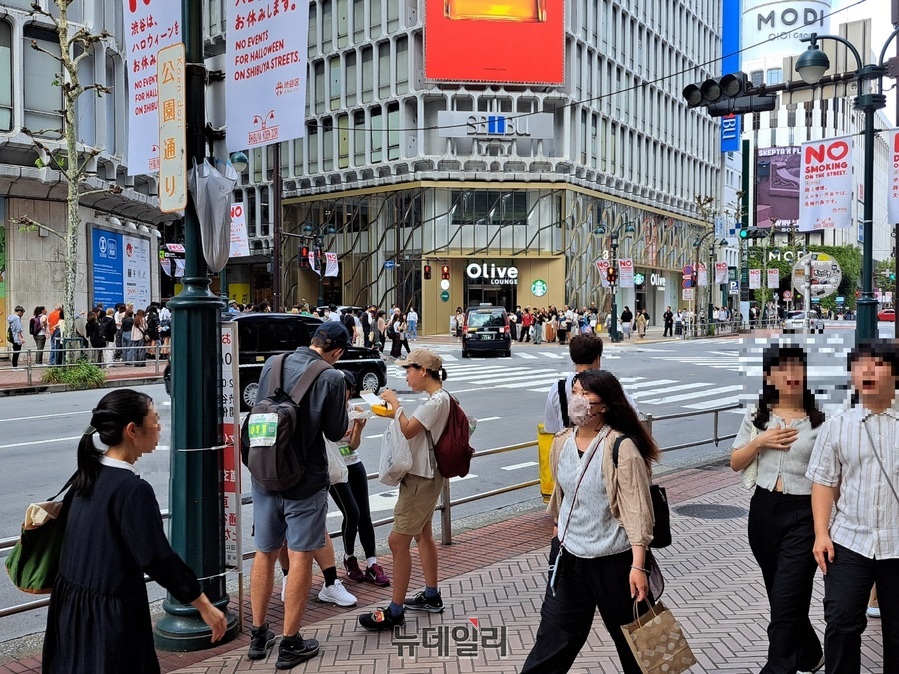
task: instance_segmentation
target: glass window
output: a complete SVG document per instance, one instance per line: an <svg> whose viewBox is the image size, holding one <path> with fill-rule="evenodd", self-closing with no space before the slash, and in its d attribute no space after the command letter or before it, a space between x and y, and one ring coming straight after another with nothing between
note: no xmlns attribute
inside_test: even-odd
<svg viewBox="0 0 899 674"><path fill-rule="evenodd" d="M361 111L353 113L354 143L354 163L356 166L365 164L365 150L366 130L365 113Z"/></svg>
<svg viewBox="0 0 899 674"><path fill-rule="evenodd" d="M397 32L399 28L400 0L386 0L387 8L387 32L390 34Z"/></svg>
<svg viewBox="0 0 899 674"><path fill-rule="evenodd" d="M4 0L3 5L9 7L13 7L21 9L31 10L31 4L36 0Z"/></svg>
<svg viewBox="0 0 899 674"><path fill-rule="evenodd" d="M388 105L388 160L394 160L399 159L400 153L400 125L399 104L395 102Z"/></svg>
<svg viewBox="0 0 899 674"><path fill-rule="evenodd" d="M341 107L340 104L342 84L344 77L341 67L340 56L334 56L329 59L330 98L330 110L336 110Z"/></svg>
<svg viewBox="0 0 899 674"><path fill-rule="evenodd" d="M397 94L403 94L408 92L409 68L408 39L405 35L396 39L396 62L395 77Z"/></svg>
<svg viewBox="0 0 899 674"><path fill-rule="evenodd" d="M381 27L381 0L370 0L370 6L369 19L370 35L372 38L376 38L382 34Z"/></svg>
<svg viewBox="0 0 899 674"><path fill-rule="evenodd" d="M318 52L318 43L317 8L316 3L311 3L309 11L308 47L307 50L308 57L311 58Z"/></svg>
<svg viewBox="0 0 899 674"><path fill-rule="evenodd" d="M77 128L79 140L91 145L96 145L96 114L98 97L93 89L82 94L77 100ZM82 86L88 86L94 84L96 80L94 73L94 55L89 55L78 64L78 75ZM80 47L75 53L81 53Z"/></svg>
<svg viewBox="0 0 899 674"><path fill-rule="evenodd" d="M370 114L371 153L371 163L383 161L383 128L382 111L379 107L372 110Z"/></svg>
<svg viewBox="0 0 899 674"><path fill-rule="evenodd" d="M348 115L342 114L337 117L338 162L338 168L344 169L349 167L349 140L350 136L349 121Z"/></svg>
<svg viewBox="0 0 899 674"><path fill-rule="evenodd" d="M772 68L767 70L767 84L771 85L775 84L779 84L783 82L783 72L782 68Z"/></svg>
<svg viewBox="0 0 899 674"><path fill-rule="evenodd" d="M4 21L0 21L0 130L7 131L11 130L13 121L12 51L12 37L10 24Z"/></svg>
<svg viewBox="0 0 899 674"><path fill-rule="evenodd" d="M52 85L61 78L60 63L47 54L31 49L31 39L36 40L40 47L50 53L59 56L61 50L54 32L28 25L24 30L23 48L24 72L24 81L31 85L23 88L24 114L24 125L37 135L48 137L61 137L62 118L58 111L63 108L62 87Z"/></svg>
<svg viewBox="0 0 899 674"><path fill-rule="evenodd" d="M362 102L370 102L373 98L374 77L373 70L373 51L372 47L365 47L362 51Z"/></svg>
<svg viewBox="0 0 899 674"><path fill-rule="evenodd" d="M337 45L339 49L348 46L349 22L349 0L337 0Z"/></svg>
<svg viewBox="0 0 899 674"><path fill-rule="evenodd" d="M307 126L306 142L307 152L309 160L309 173L315 173L319 171L318 164L318 128L315 121L311 121Z"/></svg>
<svg viewBox="0 0 899 674"><path fill-rule="evenodd" d="M355 43L359 43L364 41L365 29L365 0L353 0L353 38Z"/></svg>
<svg viewBox="0 0 899 674"><path fill-rule="evenodd" d="M324 112L325 108L325 81L324 62L321 59L313 64L314 82L314 108L316 113Z"/></svg>
<svg viewBox="0 0 899 674"><path fill-rule="evenodd" d="M322 120L322 170L327 171L333 170L334 158L334 144L333 121L331 117L327 117Z"/></svg>
<svg viewBox="0 0 899 674"><path fill-rule="evenodd" d="M249 236L259 238L259 232L257 226L256 199L256 192L255 188L249 188L246 192L246 208L245 210L247 221L248 232Z"/></svg>
<svg viewBox="0 0 899 674"><path fill-rule="evenodd" d="M351 51L345 54L345 67L346 75L344 83L347 106L354 106L357 102L357 69L356 65L357 59L355 51Z"/></svg>
<svg viewBox="0 0 899 674"><path fill-rule="evenodd" d="M261 236L269 236L270 231L269 189L266 185L260 188L260 214Z"/></svg>
<svg viewBox="0 0 899 674"><path fill-rule="evenodd" d="M323 0L321 4L322 18L322 33L321 38L322 52L329 52L332 47L333 21L333 17L332 0Z"/></svg>
<svg viewBox="0 0 899 674"><path fill-rule="evenodd" d="M382 99L390 96L390 86L392 78L390 59L390 42L384 42L378 45L379 95Z"/></svg>
<svg viewBox="0 0 899 674"><path fill-rule="evenodd" d="M105 115L106 133L105 144L107 152L111 155L117 155L117 125L116 98L115 93L103 95L102 99L105 110ZM105 67L106 71L106 86L111 87L116 86L117 71L116 66L116 57L112 54L107 54Z"/></svg>

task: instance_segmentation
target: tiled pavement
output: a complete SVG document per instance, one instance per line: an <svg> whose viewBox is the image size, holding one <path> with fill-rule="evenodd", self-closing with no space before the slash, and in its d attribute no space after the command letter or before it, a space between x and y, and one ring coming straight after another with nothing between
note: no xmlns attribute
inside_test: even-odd
<svg viewBox="0 0 899 674"><path fill-rule="evenodd" d="M407 615L406 635L430 626L465 627L471 618L479 618L481 628L506 626L508 653L482 648L472 657L439 656L436 649L419 649L414 656L399 656L389 634L371 634L356 627L356 619L363 609L383 604L389 592L366 584L349 588L359 597L359 607L347 610L311 602L301 633L322 641L322 655L292 670L297 673L332 672L370 674L404 671L420 674L483 672L502 674L517 672L527 655L537 629L545 579L546 555L552 522L541 512L533 512L457 535L452 546L439 546L441 586L447 608L443 615ZM691 671L751 674L762 669L766 647L766 602L761 577L749 551L745 535L748 495L730 469L720 465L682 471L658 480L667 487L672 506L673 546L656 553L668 581L664 599L681 623L699 662ZM247 639L244 634L235 641L209 652L185 654L161 654L163 672L175 674L232 674L238 672L274 672L275 654L267 660L252 662L244 657ZM589 640L571 671L577 674L619 672L612 643L598 619ZM863 641L863 672L882 673L880 623L871 620ZM817 579L811 617L819 632L823 631L822 604L823 583ZM34 659L0 666L0 674L39 672L39 661ZM280 602L274 597L271 616L276 628L281 619ZM411 587L421 587L422 580L416 568ZM390 558L381 559L389 574Z"/></svg>

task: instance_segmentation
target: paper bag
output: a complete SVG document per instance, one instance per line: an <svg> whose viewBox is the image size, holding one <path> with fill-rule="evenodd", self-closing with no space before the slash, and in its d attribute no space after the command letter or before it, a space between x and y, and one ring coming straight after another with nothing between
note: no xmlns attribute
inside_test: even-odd
<svg viewBox="0 0 899 674"><path fill-rule="evenodd" d="M646 613L638 618L632 623L622 626L625 637L642 671L646 674L679 674L686 671L697 662L678 623L670 612L660 600Z"/></svg>

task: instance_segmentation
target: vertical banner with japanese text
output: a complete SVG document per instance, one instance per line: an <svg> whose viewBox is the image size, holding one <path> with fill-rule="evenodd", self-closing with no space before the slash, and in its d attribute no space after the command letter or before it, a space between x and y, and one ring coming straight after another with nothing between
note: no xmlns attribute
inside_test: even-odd
<svg viewBox="0 0 899 674"><path fill-rule="evenodd" d="M779 273L779 269L775 268L769 268L767 271L767 288L772 289L778 289L780 284Z"/></svg>
<svg viewBox="0 0 899 674"><path fill-rule="evenodd" d="M800 202L798 229L805 232L830 229L845 228L851 226L853 145L852 136L812 141L802 144L801 149L802 162L801 167Z"/></svg>
<svg viewBox="0 0 899 674"><path fill-rule="evenodd" d="M700 263L698 267L697 280L697 285L704 287L709 285L709 279L708 270L705 263Z"/></svg>
<svg viewBox="0 0 899 674"><path fill-rule="evenodd" d="M149 174L159 170L159 143L157 55L160 50L182 42L181 25L181 1L175 0L123 0L126 56L126 74L128 85L127 167L129 175Z"/></svg>
<svg viewBox="0 0 899 674"><path fill-rule="evenodd" d="M309 19L309 4L295 0L227 0L226 53L227 57L226 112L228 123L227 143L229 152L300 138L305 135L307 64L307 43Z"/></svg>
<svg viewBox="0 0 899 674"><path fill-rule="evenodd" d="M888 177L888 220L889 224L895 224L899 223L899 128L890 130L888 140L888 164L889 168Z"/></svg>
<svg viewBox="0 0 899 674"><path fill-rule="evenodd" d="M244 204L239 202L234 202L231 207L231 234L230 257L245 257L250 255L246 222L246 215Z"/></svg>
<svg viewBox="0 0 899 674"><path fill-rule="evenodd" d="M337 277L339 273L338 253L330 252L325 252L324 255L326 264L325 265L325 270L324 277Z"/></svg>
<svg viewBox="0 0 899 674"><path fill-rule="evenodd" d="M595 260L595 264L598 270L600 275L600 279L602 287L606 288L610 287L607 276L607 272L611 265L610 261L602 258Z"/></svg>
<svg viewBox="0 0 899 674"><path fill-rule="evenodd" d="M762 270L758 269L749 269L749 289L761 289L761 282Z"/></svg>
<svg viewBox="0 0 899 674"><path fill-rule="evenodd" d="M238 380L237 357L237 325L233 322L223 322L221 328L222 425L223 453L224 538L225 542L225 567L240 569L242 565L241 526L241 497L240 424L239 402L234 398Z"/></svg>
<svg viewBox="0 0 899 674"><path fill-rule="evenodd" d="M728 266L726 261L724 262L719 261L715 263L715 284L720 285L726 283L728 280Z"/></svg>
<svg viewBox="0 0 899 674"><path fill-rule="evenodd" d="M619 277L618 281L621 288L634 288L635 286L633 259L627 258L618 259L619 269Z"/></svg>

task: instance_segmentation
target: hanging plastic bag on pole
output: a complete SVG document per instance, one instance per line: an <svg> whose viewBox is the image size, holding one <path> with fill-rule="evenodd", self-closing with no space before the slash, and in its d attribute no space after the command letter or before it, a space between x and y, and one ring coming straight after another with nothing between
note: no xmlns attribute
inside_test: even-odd
<svg viewBox="0 0 899 674"><path fill-rule="evenodd" d="M217 273L225 267L229 258L231 237L230 214L233 189L238 177L236 170L229 164L223 164L224 175L209 163L208 159L204 159L203 164L198 166L195 161L193 168L189 170L189 188L195 205L200 227L203 256L210 270Z"/></svg>

